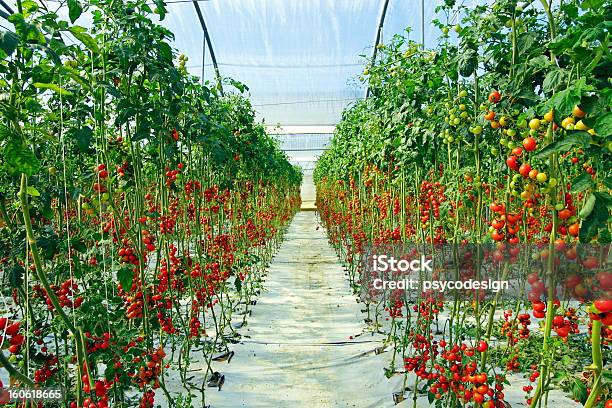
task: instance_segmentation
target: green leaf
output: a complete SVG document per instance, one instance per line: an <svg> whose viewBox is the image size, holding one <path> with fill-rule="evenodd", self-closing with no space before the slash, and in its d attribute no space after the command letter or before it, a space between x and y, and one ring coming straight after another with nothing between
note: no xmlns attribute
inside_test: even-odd
<svg viewBox="0 0 612 408"><path fill-rule="evenodd" d="M4 58L10 56L16 49L19 42L19 38L16 34L9 31L4 31L0 33L0 48L5 54Z"/></svg>
<svg viewBox="0 0 612 408"><path fill-rule="evenodd" d="M564 90L557 93L551 97L545 105L544 111L546 112L554 108L556 110L562 115L567 115L571 113L574 106L580 103L583 92L590 90L592 90L592 86L586 85L586 78L581 78L581 79L572 84L572 86Z"/></svg>
<svg viewBox="0 0 612 408"><path fill-rule="evenodd" d="M123 268L117 271L117 278L119 282L124 290L129 291L132 285L133 279L133 272L131 269L127 268Z"/></svg>
<svg viewBox="0 0 612 408"><path fill-rule="evenodd" d="M592 210L588 216L584 220L581 225L579 237L581 243L588 243L596 236L601 228L607 229L607 223L609 212L609 208L612 203L607 203L606 201L612 201L612 199L608 194L606 198L598 193L594 193L588 200L585 206L589 205L589 208L592 204ZM584 207L580 214L581 218L586 212Z"/></svg>
<svg viewBox="0 0 612 408"><path fill-rule="evenodd" d="M33 84L36 88L41 89L46 89L54 91L65 96L69 96L73 94L72 93L61 87L55 84L49 83L44 83L36 82Z"/></svg>
<svg viewBox="0 0 612 408"><path fill-rule="evenodd" d="M32 186L28 186L27 189L27 194L34 197L38 197L40 196L40 192L34 187Z"/></svg>
<svg viewBox="0 0 612 408"><path fill-rule="evenodd" d="M4 159L10 172L14 174L24 173L29 176L31 176L39 171L40 167L40 162L36 157L33 152L18 139L12 139L6 144L3 154Z"/></svg>
<svg viewBox="0 0 612 408"><path fill-rule="evenodd" d="M164 20L166 14L166 10L165 3L163 0L154 0L154 2L156 6L155 12L160 15L160 20Z"/></svg>
<svg viewBox="0 0 612 408"><path fill-rule="evenodd" d="M80 26L73 26L68 29L73 35L76 38L82 43L89 49L95 53L99 52L99 48L96 41L87 33L85 28Z"/></svg>
<svg viewBox="0 0 612 408"><path fill-rule="evenodd" d="M586 148L589 144L592 136L588 133L583 131L568 131L568 136L558 140L546 146L535 155L534 154L534 158L542 158L547 156L553 153L557 153L566 152L574 146L578 145Z"/></svg>
<svg viewBox="0 0 612 408"><path fill-rule="evenodd" d="M597 120L595 124L594 128L598 136L603 137L609 137L612 133L612 112L609 112L600 116Z"/></svg>
<svg viewBox="0 0 612 408"><path fill-rule="evenodd" d="M578 379L574 379L574 380L571 387L571 395L572 399L579 401L584 404L586 402L587 396L587 391L586 386L582 381Z"/></svg>
<svg viewBox="0 0 612 408"><path fill-rule="evenodd" d="M17 264L15 264L9 271L9 282L11 286L11 287L16 288L20 287L23 283L23 276L25 272L25 269L21 266Z"/></svg>
<svg viewBox="0 0 612 408"><path fill-rule="evenodd" d="M471 76L476 69L478 65L478 60L476 51L470 48L468 48L461 54L458 60L458 65L459 71L462 76L467 77Z"/></svg>
<svg viewBox="0 0 612 408"><path fill-rule="evenodd" d="M597 199L595 195L591 194L587 199L584 205L580 211L579 213L579 217L583 219L585 219L589 217L593 210Z"/></svg>
<svg viewBox="0 0 612 408"><path fill-rule="evenodd" d="M563 84L566 79L566 72L561 69L554 69L547 74L543 82L542 87L543 91L549 93L557 89Z"/></svg>
<svg viewBox="0 0 612 408"><path fill-rule="evenodd" d="M591 175L585 172L580 175L574 179L572 183L570 192L572 193L576 193L584 191L592 186L592 179Z"/></svg>
<svg viewBox="0 0 612 408"><path fill-rule="evenodd" d="M75 129L69 133L75 138L77 146L81 152L88 152L90 147L91 142L93 139L93 132L91 128L84 126L83 128Z"/></svg>
<svg viewBox="0 0 612 408"><path fill-rule="evenodd" d="M71 23L73 23L79 18L82 13L83 9L78 0L68 0L69 16Z"/></svg>
<svg viewBox="0 0 612 408"><path fill-rule="evenodd" d="M604 0L584 0L581 5L580 7L584 10L589 9L597 9L603 6L604 2Z"/></svg>

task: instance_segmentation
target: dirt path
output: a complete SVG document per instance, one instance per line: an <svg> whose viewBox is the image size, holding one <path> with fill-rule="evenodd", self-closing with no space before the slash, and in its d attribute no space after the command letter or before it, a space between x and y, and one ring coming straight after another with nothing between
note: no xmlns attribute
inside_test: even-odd
<svg viewBox="0 0 612 408"><path fill-rule="evenodd" d="M213 408L228 407L375 407L392 406L392 381L386 381L383 371L384 359L372 352L380 343L380 338L366 335L350 340L349 336L359 335L365 327L360 307L352 295L344 272L327 240L323 229L316 230L317 222L315 212L299 212L293 221L278 253L271 264L265 284L265 290L260 296L246 327L240 330L244 342L234 346L235 355L230 364L217 363L214 368L225 375L225 383L221 392L214 390L207 393L207 401Z"/></svg>

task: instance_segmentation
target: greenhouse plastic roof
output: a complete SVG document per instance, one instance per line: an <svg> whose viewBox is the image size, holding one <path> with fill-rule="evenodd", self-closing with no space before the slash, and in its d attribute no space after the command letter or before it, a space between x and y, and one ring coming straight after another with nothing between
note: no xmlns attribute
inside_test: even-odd
<svg viewBox="0 0 612 408"><path fill-rule="evenodd" d="M270 125L335 125L340 119L342 110L352 102L365 96L365 87L357 80L365 62L371 55L384 0L197 0L207 26L221 76L234 78L248 86L254 106L260 118ZM174 47L189 58L187 66L191 73L200 77L204 65L204 79L211 81L215 78L209 51L202 61L203 33L192 0L167 0L168 15L161 23L175 33ZM382 38L383 43L398 33L405 33L405 27L411 27L410 39L421 42L421 0L389 0ZM444 0L424 0L425 46L433 46L441 33L430 24L435 15L435 8ZM48 0L44 2L51 10L55 4L61 16L67 19L67 9L58 0ZM88 16L84 13L75 24L89 26ZM476 0L463 0L465 4L484 2ZM6 2L14 6L15 0Z"/></svg>

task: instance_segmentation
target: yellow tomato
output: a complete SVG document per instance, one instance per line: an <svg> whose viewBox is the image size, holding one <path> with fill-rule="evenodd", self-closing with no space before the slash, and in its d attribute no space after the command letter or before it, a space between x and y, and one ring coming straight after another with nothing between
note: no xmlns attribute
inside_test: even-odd
<svg viewBox="0 0 612 408"><path fill-rule="evenodd" d="M529 126L532 130L536 130L540 128L541 122L539 119L535 118L529 122Z"/></svg>
<svg viewBox="0 0 612 408"><path fill-rule="evenodd" d="M545 120L550 123L551 122L552 122L554 118L553 111L551 110L544 115L544 120Z"/></svg>
<svg viewBox="0 0 612 408"><path fill-rule="evenodd" d="M589 127L585 124L584 124L582 120L580 120L575 124L574 129L577 130L581 130L585 131L589 129Z"/></svg>
<svg viewBox="0 0 612 408"><path fill-rule="evenodd" d="M586 114L577 104L573 109L573 114L574 116L579 118L583 118Z"/></svg>
<svg viewBox="0 0 612 408"><path fill-rule="evenodd" d="M573 117L566 117L562 122L561 124L563 128L568 129L569 125L573 125L575 123Z"/></svg>

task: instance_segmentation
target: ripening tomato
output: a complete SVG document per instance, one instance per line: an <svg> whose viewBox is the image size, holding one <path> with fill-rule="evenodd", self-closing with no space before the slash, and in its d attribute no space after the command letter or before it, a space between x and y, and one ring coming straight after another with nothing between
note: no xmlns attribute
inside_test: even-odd
<svg viewBox="0 0 612 408"><path fill-rule="evenodd" d="M523 149L519 147L515 147L517 148L512 149L512 154L518 157L520 157L522 155L523 151Z"/></svg>
<svg viewBox="0 0 612 408"><path fill-rule="evenodd" d="M541 312L545 311L546 307L546 305L543 301L532 302L532 307L534 311Z"/></svg>
<svg viewBox="0 0 612 408"><path fill-rule="evenodd" d="M528 137L523 140L523 146L525 150L530 152L535 150L537 146L537 144L536 140L532 137Z"/></svg>
<svg viewBox="0 0 612 408"><path fill-rule="evenodd" d="M579 118L583 118L586 114L577 104L573 109L573 114L574 116Z"/></svg>
<svg viewBox="0 0 612 408"><path fill-rule="evenodd" d="M9 336L13 336L17 334L18 333L20 328L20 323L18 322L16 322L6 327L5 332L5 334Z"/></svg>
<svg viewBox="0 0 612 408"><path fill-rule="evenodd" d="M571 327L569 326L564 326L556 329L555 331L559 337L564 338L566 338L569 334L571 330Z"/></svg>
<svg viewBox="0 0 612 408"><path fill-rule="evenodd" d="M558 212L558 217L563 220L570 218L571 216L572 215L570 210L566 208L564 208Z"/></svg>
<svg viewBox="0 0 612 408"><path fill-rule="evenodd" d="M527 178L529 175L530 170L531 172L531 167L530 165L525 163L526 164L522 164L519 168L519 173L522 177Z"/></svg>
<svg viewBox="0 0 612 408"><path fill-rule="evenodd" d="M597 258L593 256L590 256L583 260L583 266L588 269L593 269L597 267L598 263L598 262Z"/></svg>
<svg viewBox="0 0 612 408"><path fill-rule="evenodd" d="M579 235L580 225L579 223L573 223L575 224L570 225L568 229L569 236L570 235L576 237Z"/></svg>
<svg viewBox="0 0 612 408"><path fill-rule="evenodd" d="M509 168L516 171L519 168L518 161L517 157L512 155L507 158L506 163Z"/></svg>
<svg viewBox="0 0 612 408"><path fill-rule="evenodd" d="M486 120L491 121L495 119L495 112L493 111L489 111L484 117Z"/></svg>
<svg viewBox="0 0 612 408"><path fill-rule="evenodd" d="M501 99L501 93L500 95L499 91L495 90L490 93L488 97L489 102L494 103L498 103Z"/></svg>
<svg viewBox="0 0 612 408"><path fill-rule="evenodd" d="M504 235L497 230L494 230L491 235L491 236L494 241L498 241L498 242L503 240L504 239Z"/></svg>
<svg viewBox="0 0 612 408"><path fill-rule="evenodd" d="M539 129L541 125L541 121L539 119L535 118L529 122L529 125L530 129L534 130L538 130Z"/></svg>
<svg viewBox="0 0 612 408"><path fill-rule="evenodd" d="M596 275L596 276L602 289L603 290L607 290L612 289L612 273L610 272L601 272Z"/></svg>
<svg viewBox="0 0 612 408"><path fill-rule="evenodd" d="M594 305L597 310L601 313L608 313L612 311L612 299L599 299L594 302Z"/></svg>
<svg viewBox="0 0 612 408"><path fill-rule="evenodd" d="M559 315L558 315L553 318L553 324L558 327L561 326L563 326L564 322L564 317Z"/></svg>
<svg viewBox="0 0 612 408"><path fill-rule="evenodd" d="M554 115L552 110L550 110L544 115L544 119L548 122L550 123L551 122L554 120Z"/></svg>

